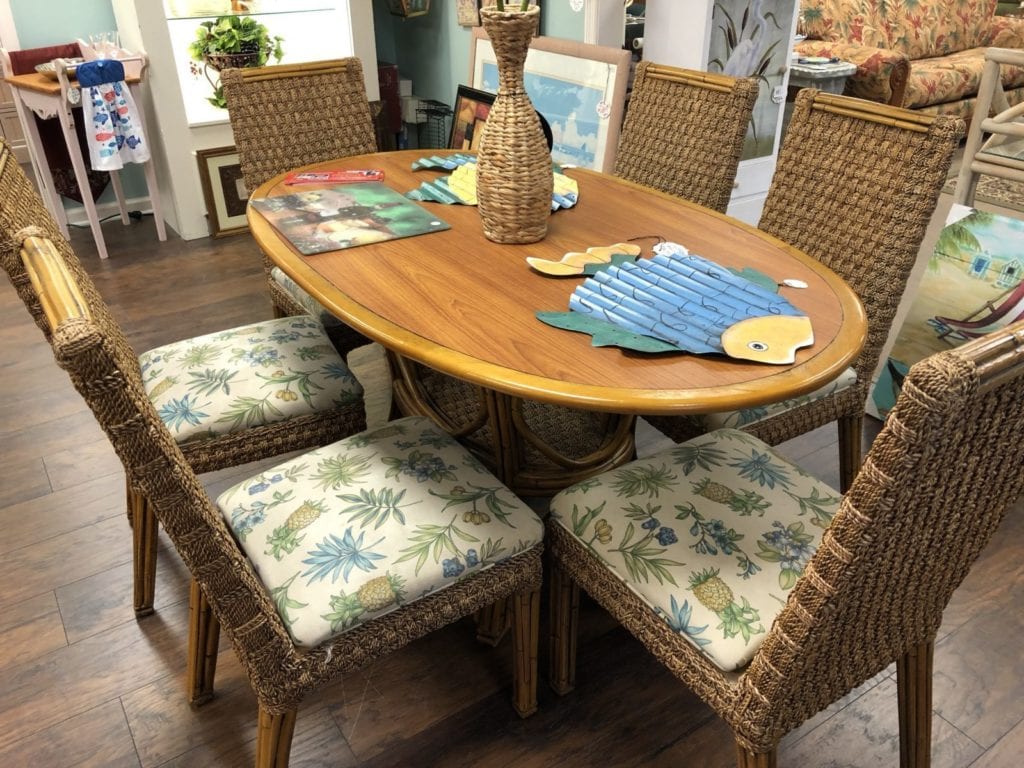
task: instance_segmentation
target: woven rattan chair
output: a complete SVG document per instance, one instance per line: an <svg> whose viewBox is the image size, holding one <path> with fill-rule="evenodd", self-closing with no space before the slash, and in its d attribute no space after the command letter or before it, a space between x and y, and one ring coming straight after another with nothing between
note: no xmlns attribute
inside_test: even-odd
<svg viewBox="0 0 1024 768"><path fill-rule="evenodd" d="M738 79L722 75L676 68L644 61L637 68L626 117L619 141L614 172L617 176L688 200L721 212L728 206L747 130L758 91L758 81L753 78Z"/></svg>
<svg viewBox="0 0 1024 768"><path fill-rule="evenodd" d="M838 422L841 488L847 489L860 464L863 414L868 388L946 176L955 149L965 129L957 118L929 116L850 98L805 89L798 97L758 227L809 254L836 272L856 291L864 306L868 322L867 341L851 369L829 386L804 397L766 407L709 416L704 419L647 417L654 426L678 441L717 427L738 427L774 445L834 421Z"/></svg>
<svg viewBox="0 0 1024 768"><path fill-rule="evenodd" d="M361 387L332 347L321 326L312 317L269 320L234 331L247 331L229 344L225 332L160 347L137 357L130 373L172 425L184 455L195 473L209 472L335 441L366 428ZM51 327L27 278L18 253L16 235L30 225L53 242L80 287L94 317L100 318L124 347L128 344L96 288L16 160L9 145L0 141L0 263L39 327L49 339ZM152 510L126 467L128 512L134 535L134 609L139 616L152 613L157 556L157 524ZM233 422L216 423L218 418L230 416L236 398L248 398L253 408ZM236 353L240 359L248 355L265 355L248 374L240 369L245 360L223 359ZM289 379L299 370L309 374L286 382L278 374L278 365L289 370ZM287 344L292 346L287 365L274 355L285 354ZM211 372L223 371L226 378L219 380ZM232 401L221 397L230 390ZM266 388L275 377L279 383Z"/></svg>
<svg viewBox="0 0 1024 768"><path fill-rule="evenodd" d="M978 180L982 174L1024 183L1024 104L1010 106L1002 86L1001 73L1003 68L1024 68L1024 51L1001 48L988 48L985 54L985 63L972 122L966 140L963 158L955 189L955 203L973 206Z"/></svg>
<svg viewBox="0 0 1024 768"><path fill-rule="evenodd" d="M514 707L524 717L536 709L536 667L543 526L538 518L451 438L423 418L402 419L295 458L242 482L212 502L138 380L136 358L106 314L92 315L91 302L49 240L28 236L20 250L31 282L24 290L37 292L48 322L54 354L101 424L127 469L130 482L144 493L193 577L188 684L191 701L199 705L211 696L220 628L231 641L259 701L257 768L287 767L297 709L305 697L336 678L498 600L511 597L513 605Z"/></svg>
<svg viewBox="0 0 1024 768"><path fill-rule="evenodd" d="M246 189L252 191L275 176L300 166L376 151L376 141L359 58L351 57L344 59L288 65L222 70L221 80ZM264 256L271 300L277 317L307 313L318 317L328 330L335 344L343 354L369 341L337 320L313 298L279 270Z"/></svg>
<svg viewBox="0 0 1024 768"><path fill-rule="evenodd" d="M605 474L553 498L547 544L552 557L552 683L560 693L573 688L576 584L595 598L734 729L740 768L770 768L776 764L776 745L787 732L895 662L898 684L901 766L929 766L933 646L945 606L1024 485L1024 321L914 365L895 406L845 499L775 453L769 446L740 430L721 429Z"/></svg>

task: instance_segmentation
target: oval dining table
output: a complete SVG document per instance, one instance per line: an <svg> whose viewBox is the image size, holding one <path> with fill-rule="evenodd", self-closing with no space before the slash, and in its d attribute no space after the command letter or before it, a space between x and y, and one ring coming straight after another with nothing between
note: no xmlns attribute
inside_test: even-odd
<svg viewBox="0 0 1024 768"><path fill-rule="evenodd" d="M633 458L635 416L646 414L699 414L758 406L812 392L838 377L858 354L866 335L866 319L858 297L837 275L806 254L738 220L608 174L574 168L564 171L579 184L577 205L551 214L546 238L528 245L501 245L485 239L476 206L420 203L451 229L304 256L250 203L247 216L255 241L274 263L339 319L389 350L397 411L429 415L471 447L513 491L542 496ZM525 260L528 255L557 260L567 252L632 240L643 247L645 256L659 239L679 243L694 253L728 267L751 267L780 282L788 278L805 282L807 289L779 288L786 298L811 318L815 343L798 351L792 365L772 365L684 353L650 354L592 345L591 336L547 326L536 318L537 311L567 311L569 296L582 278L552 278L534 271ZM403 194L448 171L410 169L414 160L446 151L408 150L350 157L308 167L302 170L380 169L384 172L383 184ZM602 420L602 443L579 457L560 450L557 441L532 424L538 408ZM312 185L287 186L284 173L253 191L251 200L318 189ZM452 386L463 388L461 397L449 398Z"/></svg>

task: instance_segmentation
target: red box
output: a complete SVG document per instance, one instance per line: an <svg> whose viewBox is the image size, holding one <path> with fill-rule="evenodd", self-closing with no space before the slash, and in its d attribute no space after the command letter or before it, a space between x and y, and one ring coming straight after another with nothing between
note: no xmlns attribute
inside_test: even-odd
<svg viewBox="0 0 1024 768"><path fill-rule="evenodd" d="M402 129L401 106L399 92L399 74L397 64L378 61L378 75L380 98L383 104L383 110L382 115L384 126L389 133L397 133Z"/></svg>

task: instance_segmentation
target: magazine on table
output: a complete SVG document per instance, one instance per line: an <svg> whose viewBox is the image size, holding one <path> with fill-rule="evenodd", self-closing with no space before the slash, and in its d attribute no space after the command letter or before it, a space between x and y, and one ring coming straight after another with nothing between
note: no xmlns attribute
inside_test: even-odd
<svg viewBox="0 0 1024 768"><path fill-rule="evenodd" d="M379 182L363 183L350 183L330 188L302 190L289 194L251 200L251 205L263 214L267 221L304 256L450 229L449 225L429 211Z"/></svg>

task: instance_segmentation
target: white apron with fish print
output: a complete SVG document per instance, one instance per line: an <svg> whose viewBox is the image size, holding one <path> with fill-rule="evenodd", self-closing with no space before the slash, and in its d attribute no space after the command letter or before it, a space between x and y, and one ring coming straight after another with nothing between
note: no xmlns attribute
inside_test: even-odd
<svg viewBox="0 0 1024 768"><path fill-rule="evenodd" d="M86 65L79 65L79 82L82 87L82 106L87 128L87 135L92 169L103 171L117 170L122 168L125 162L143 163L150 159L148 143L144 136L137 108L122 75L121 79L93 84L100 73L82 72ZM109 64L116 63L96 61L88 65Z"/></svg>

